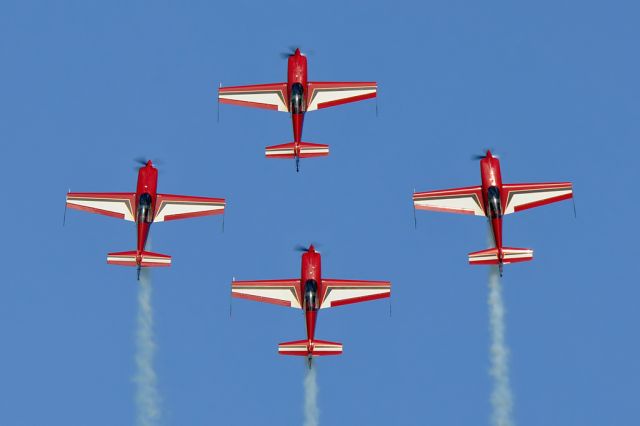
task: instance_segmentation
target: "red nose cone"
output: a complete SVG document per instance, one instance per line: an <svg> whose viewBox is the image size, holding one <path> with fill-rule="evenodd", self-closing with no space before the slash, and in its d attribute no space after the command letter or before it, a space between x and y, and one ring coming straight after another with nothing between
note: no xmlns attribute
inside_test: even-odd
<svg viewBox="0 0 640 426"><path fill-rule="evenodd" d="M488 157L486 158L491 158L493 157L490 150L487 150L486 156Z"/></svg>
<svg viewBox="0 0 640 426"><path fill-rule="evenodd" d="M150 160L148 160L146 164L147 167L153 167L152 161Z"/></svg>
<svg viewBox="0 0 640 426"><path fill-rule="evenodd" d="M313 253L314 251L315 253L315 249L313 245L310 245L309 249L308 250L308 251Z"/></svg>
<svg viewBox="0 0 640 426"><path fill-rule="evenodd" d="M298 48L296 48L295 53L296 56L300 56L301 54L300 49Z"/></svg>

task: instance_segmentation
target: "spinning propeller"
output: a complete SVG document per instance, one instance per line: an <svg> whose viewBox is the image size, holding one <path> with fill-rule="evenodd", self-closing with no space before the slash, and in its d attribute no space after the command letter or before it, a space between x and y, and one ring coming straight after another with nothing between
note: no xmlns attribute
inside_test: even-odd
<svg viewBox="0 0 640 426"><path fill-rule="evenodd" d="M320 252L316 249L317 245L314 243L312 243L308 246L304 246L300 244L295 245L294 247L294 251L301 252L308 252L309 248L312 246L313 246L315 251L318 253Z"/></svg>
<svg viewBox="0 0 640 426"><path fill-rule="evenodd" d="M294 46L289 46L287 51L280 52L280 54L279 54L282 59L288 59L289 57L294 55L297 48Z"/></svg>
<svg viewBox="0 0 640 426"><path fill-rule="evenodd" d="M137 157L132 160L139 165L144 167L145 166L146 166L148 161L152 161L152 164L156 167L163 164L163 160L151 160L146 158L142 156ZM133 169L138 170L138 166Z"/></svg>
<svg viewBox="0 0 640 426"><path fill-rule="evenodd" d="M279 54L281 58L286 59L287 59L291 56L295 55L296 49L300 49L301 53L303 56L312 55L315 53L313 50L305 51L307 53L302 53L302 48L299 46L294 46L292 45L288 47L287 51L284 51Z"/></svg>
<svg viewBox="0 0 640 426"><path fill-rule="evenodd" d="M492 150L487 148L486 150L485 148L485 154L476 154L471 156L471 159L474 160L481 160L485 158L486 158L486 154L490 151L493 158L499 158L499 155L496 155L492 152L491 152Z"/></svg>

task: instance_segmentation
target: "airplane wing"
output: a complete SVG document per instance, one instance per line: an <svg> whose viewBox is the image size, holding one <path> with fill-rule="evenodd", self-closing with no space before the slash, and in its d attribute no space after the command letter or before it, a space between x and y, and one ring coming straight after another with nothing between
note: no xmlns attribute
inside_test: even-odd
<svg viewBox="0 0 640 426"><path fill-rule="evenodd" d="M322 278L323 290L320 307L321 309L349 304L390 297L391 283L387 281L373 281L351 280L327 279Z"/></svg>
<svg viewBox="0 0 640 426"><path fill-rule="evenodd" d="M482 192L480 186L469 187L425 192L414 193L413 196L414 205L416 209L437 211L485 216L482 199Z"/></svg>
<svg viewBox="0 0 640 426"><path fill-rule="evenodd" d="M156 208L153 221L158 222L212 215L216 215L224 213L225 205L225 199L215 198L161 194L157 194L156 204Z"/></svg>
<svg viewBox="0 0 640 426"><path fill-rule="evenodd" d="M376 97L377 91L377 86L376 82L308 82L307 111L311 111L372 98Z"/></svg>
<svg viewBox="0 0 640 426"><path fill-rule="evenodd" d="M135 193L80 193L68 192L66 199L66 203L68 207L75 209L104 215L130 221L135 221L134 209L135 203Z"/></svg>
<svg viewBox="0 0 640 426"><path fill-rule="evenodd" d="M238 86L220 87L218 94L219 102L229 104L288 112L287 97L287 83L276 83L274 84L266 84L243 86Z"/></svg>
<svg viewBox="0 0 640 426"><path fill-rule="evenodd" d="M300 279L286 279L282 280L269 280L247 281L232 281L232 296L234 297L291 307L301 309L301 296L299 293L300 283Z"/></svg>
<svg viewBox="0 0 640 426"><path fill-rule="evenodd" d="M503 184L502 189L503 206L504 214L508 214L535 207L572 198L573 195L571 182L559 182L557 183L512 184Z"/></svg>

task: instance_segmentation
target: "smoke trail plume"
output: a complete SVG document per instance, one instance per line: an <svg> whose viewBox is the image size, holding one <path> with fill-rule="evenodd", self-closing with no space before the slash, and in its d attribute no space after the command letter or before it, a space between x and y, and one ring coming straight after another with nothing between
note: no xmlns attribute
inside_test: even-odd
<svg viewBox="0 0 640 426"><path fill-rule="evenodd" d="M488 300L490 315L490 323L491 345L490 349L491 365L490 373L494 381L494 386L491 397L492 409L492 424L495 426L511 426L514 424L512 418L513 399L509 381L508 364L509 350L505 341L505 311L502 298L502 291L499 273L497 266L491 266L489 276L489 295Z"/></svg>
<svg viewBox="0 0 640 426"><path fill-rule="evenodd" d="M142 269L139 282L138 305L135 361L137 370L134 380L136 384L136 403L137 415L136 426L153 426L158 424L160 419L160 399L157 387L157 379L153 364L156 347L153 334L153 312L151 302L151 279L150 272L146 269Z"/></svg>
<svg viewBox="0 0 640 426"><path fill-rule="evenodd" d="M304 426L319 426L319 411L317 399L318 389L316 377L316 366L311 367L306 369L306 375L304 381L304 388L305 392L304 401Z"/></svg>

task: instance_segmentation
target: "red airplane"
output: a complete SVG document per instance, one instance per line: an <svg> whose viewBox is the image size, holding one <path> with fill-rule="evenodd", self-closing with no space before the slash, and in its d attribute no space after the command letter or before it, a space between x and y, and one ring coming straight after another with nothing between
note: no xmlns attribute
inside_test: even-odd
<svg viewBox="0 0 640 426"><path fill-rule="evenodd" d="M170 266L172 256L144 251L151 224L157 222L211 215L223 214L225 207L225 200L220 198L212 198L162 194L156 193L158 171L149 160L145 165L139 169L136 193L68 193L66 205L71 208L136 222L137 226L137 250L115 253L109 253L107 257L107 263L125 266L137 266L139 279L141 267L151 267Z"/></svg>
<svg viewBox="0 0 640 426"><path fill-rule="evenodd" d="M326 308L390 297L391 283L387 281L342 280L322 278L321 271L321 256L312 245L302 254L301 278L273 280L247 281L232 281L232 297L241 298L296 308L304 310L306 319L307 339L278 344L279 354L286 355L307 356L310 369L313 356L336 355L342 354L342 344L315 339L315 328L318 309Z"/></svg>
<svg viewBox="0 0 640 426"><path fill-rule="evenodd" d="M469 264L498 264L501 276L503 264L533 260L533 251L529 249L502 247L502 219L503 215L571 198L573 198L572 182L520 184L502 184L499 160L488 151L484 157L479 157L482 185L478 186L426 192L414 193L413 198L415 209L438 211L485 216L489 219L492 228L495 246L492 248L475 252L469 254Z"/></svg>
<svg viewBox="0 0 640 426"><path fill-rule="evenodd" d="M376 82L307 82L307 58L297 48L294 53L288 56L288 73L287 82L283 83L267 84L244 86L220 87L218 96L219 102L229 104L289 112L292 119L294 142L266 147L266 158L295 158L297 171L299 171L299 158L305 158L327 156L329 152L329 145L302 142L302 131L305 112L372 98L376 97L377 87Z"/></svg>

